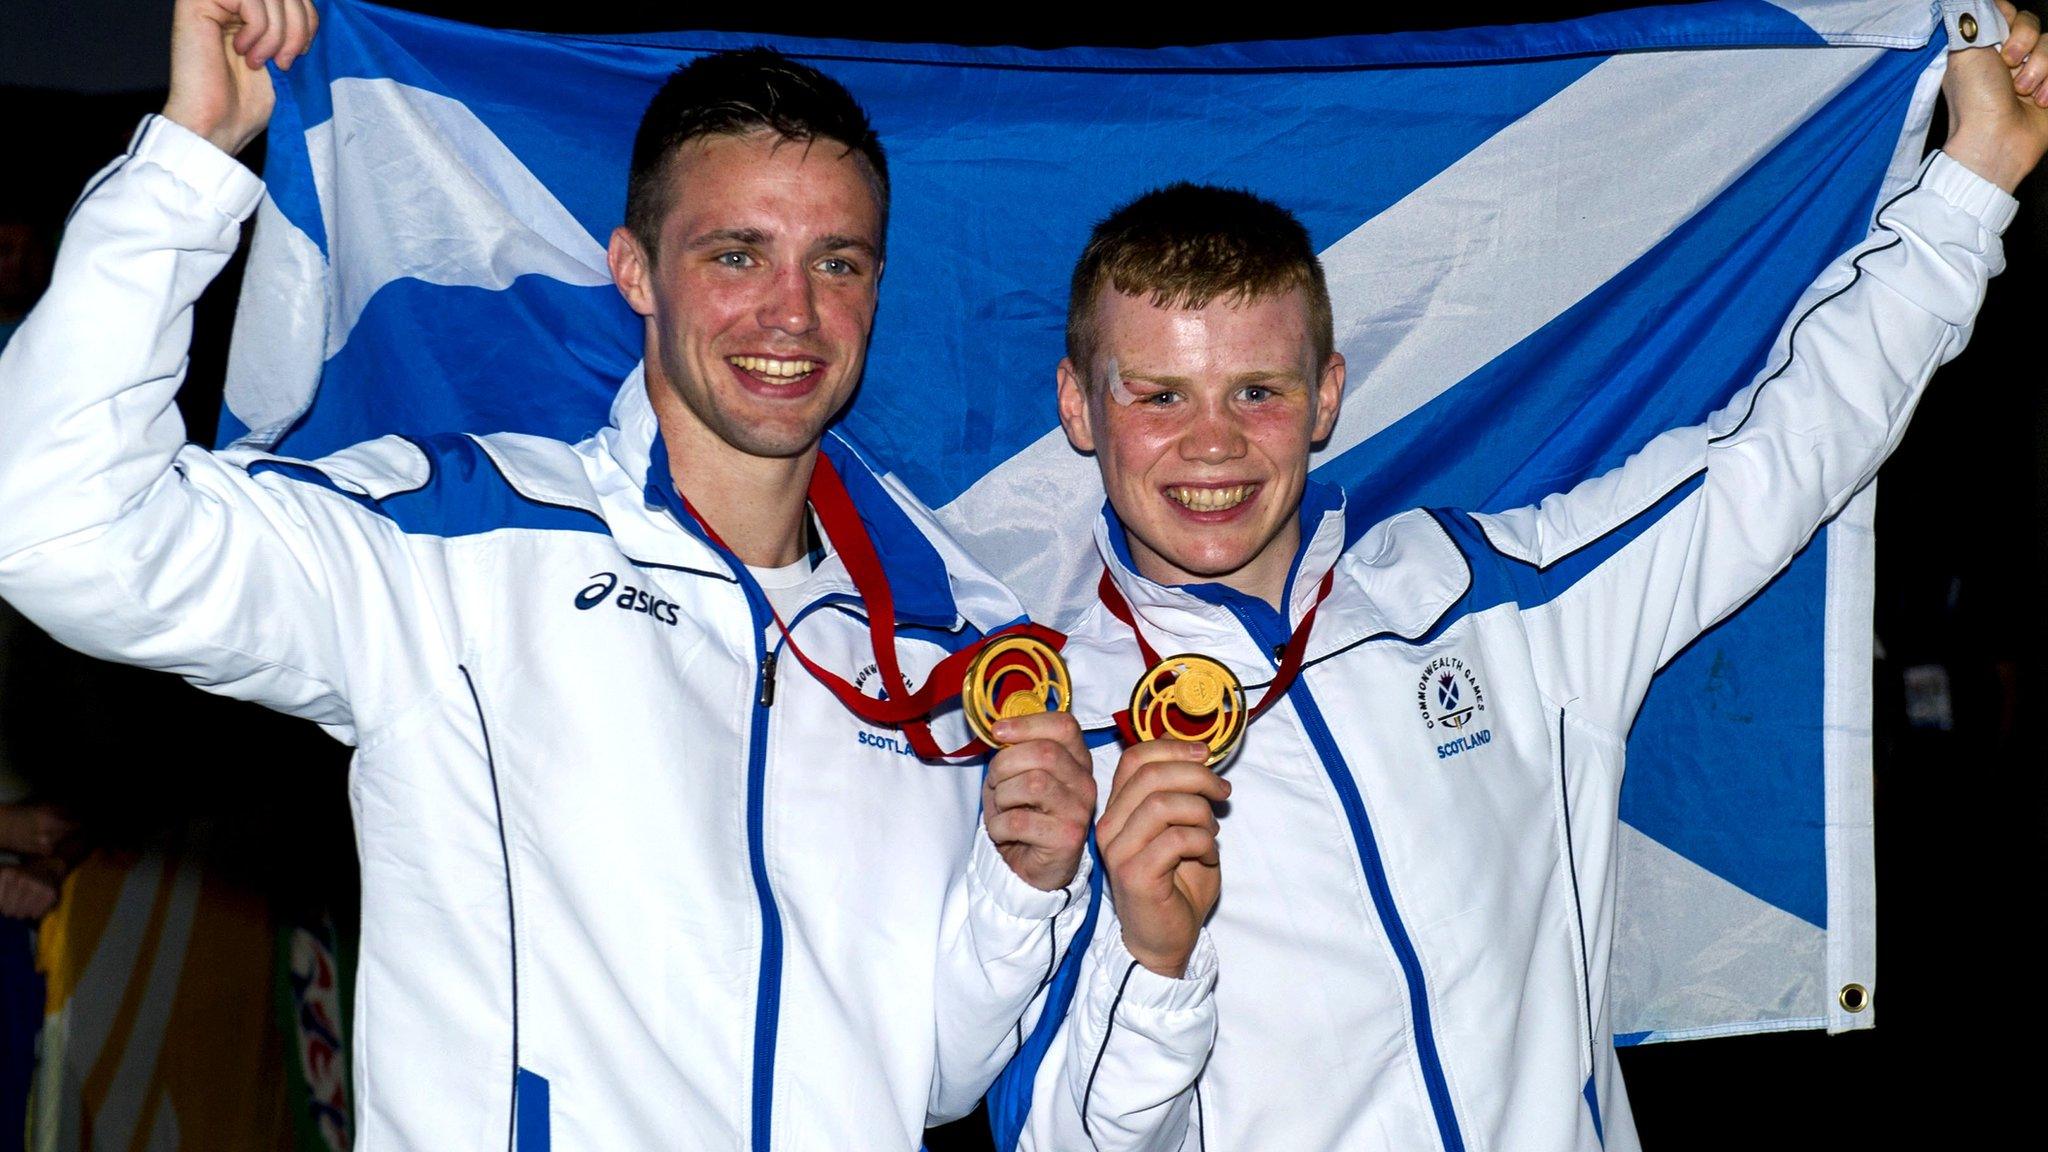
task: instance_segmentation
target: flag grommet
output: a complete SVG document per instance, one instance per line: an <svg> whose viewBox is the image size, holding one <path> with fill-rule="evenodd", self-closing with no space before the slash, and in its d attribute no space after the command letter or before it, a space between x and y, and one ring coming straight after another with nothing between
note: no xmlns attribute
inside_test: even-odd
<svg viewBox="0 0 2048 1152"><path fill-rule="evenodd" d="M1966 12L1958 16L1957 27L1960 34L1965 41L1975 43L1979 30L1979 25L1974 15ZM1845 987L1844 994L1848 991Z"/></svg>
<svg viewBox="0 0 2048 1152"><path fill-rule="evenodd" d="M1859 1013L1869 1006L1870 998L1868 990L1861 983L1850 983L1843 986L1838 994L1838 1002L1842 1009L1850 1013Z"/></svg>

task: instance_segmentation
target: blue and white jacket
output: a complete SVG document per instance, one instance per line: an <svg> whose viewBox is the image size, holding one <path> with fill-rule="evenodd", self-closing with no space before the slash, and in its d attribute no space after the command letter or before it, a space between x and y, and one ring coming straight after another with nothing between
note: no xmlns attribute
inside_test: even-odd
<svg viewBox="0 0 2048 1152"><path fill-rule="evenodd" d="M1334 589L1319 610L1299 680L1248 732L1228 772L1234 792L1220 814L1221 896L1185 978L1168 981L1135 964L1105 900L1052 987L1054 1004L990 1098L1005 1149L1594 1152L1638 1147L1607 1017L1625 735L1657 669L1752 596L1872 477L1901 436L1928 377L1963 347L1989 278L2004 266L1999 235L2016 210L2013 198L1937 153L1913 189L1883 208L1871 237L1818 278L1782 332L1769 369L1704 424L1660 435L1618 468L1532 506L1493 515L1418 509L1370 527L1348 519L1340 492L1312 483L1301 510L1302 542L1280 611L1220 585L1162 586L1136 575L1113 514L1097 527L1098 549L1156 651L1203 653L1229 663L1257 703L1282 644L1334 567ZM1067 650L1085 727L1105 726L1144 668L1128 628L1097 605L1075 629ZM1095 767L1105 803L1119 750L1114 740L1098 748Z"/></svg>
<svg viewBox="0 0 2048 1152"><path fill-rule="evenodd" d="M227 259L263 188L248 170L170 121L147 119L126 156L97 178L72 218L50 291L0 357L0 595L67 643L92 654L178 673L204 687L312 720L356 749L349 784L362 865L362 933L353 1034L362 1152L499 1148L916 1149L927 1120L966 1113L1015 1046L1020 1017L1084 913L1085 873L1068 891L1038 892L1011 874L979 828L980 769L920 762L894 733L868 729L771 643L765 599L742 565L702 537L677 505L640 375L625 381L608 427L577 446L521 435L382 438L312 463L188 446L172 400L184 370L192 303ZM826 442L893 578L903 664L911 677L1019 610L895 484L831 439ZM872 660L861 604L836 557L821 565L791 626L807 654L854 680Z"/></svg>

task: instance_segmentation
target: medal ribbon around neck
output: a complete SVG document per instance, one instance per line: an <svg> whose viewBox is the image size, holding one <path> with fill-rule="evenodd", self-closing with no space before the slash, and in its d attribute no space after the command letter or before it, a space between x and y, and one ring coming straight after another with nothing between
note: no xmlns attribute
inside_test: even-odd
<svg viewBox="0 0 2048 1152"><path fill-rule="evenodd" d="M1209 728L1212 766L1228 756L1245 729L1285 695L1299 674L1318 608L1333 588L1334 568L1323 576L1314 599L1283 648L1276 674L1256 706L1243 714L1242 690L1227 667L1207 657L1184 655L1162 659L1146 638L1129 603L1105 568L1098 582L1098 595L1107 610L1130 629L1148 669L1133 692L1134 707L1150 686L1156 694L1161 680L1170 673L1185 677L1191 664L1203 699L1190 702L1200 705L1215 704L1216 722ZM1143 737L1131 707L1115 714L1115 721L1126 743L1138 743ZM1241 723L1231 722L1225 711L1233 705L1243 717ZM1183 710L1207 716L1212 710L1205 707ZM1196 742L1205 742L1198 736L1189 736Z"/></svg>
<svg viewBox="0 0 2048 1152"><path fill-rule="evenodd" d="M946 656L932 670L921 689L912 693L903 674L896 646L893 594L873 543L839 474L826 455L818 453L806 497L846 569L866 609L871 648L887 699L874 699L802 652L772 602L768 608L790 652L810 675L830 691L844 707L868 723L902 730L916 755L930 761L992 752L988 722L976 721L975 699L968 700L970 724L978 738L952 751L942 750L927 723L932 712L964 692L970 667L981 673L982 691L975 693L997 718L1034 711L1071 709L1071 694L1058 653L1067 638L1059 632L1029 622L1005 628ZM677 497L706 536L723 551L732 551L677 488ZM1036 708L998 695L1006 683L1015 691L1037 689Z"/></svg>

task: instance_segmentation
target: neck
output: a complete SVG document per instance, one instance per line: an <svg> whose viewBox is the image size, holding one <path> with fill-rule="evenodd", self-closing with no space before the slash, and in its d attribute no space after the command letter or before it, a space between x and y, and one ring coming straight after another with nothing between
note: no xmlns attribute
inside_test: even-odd
<svg viewBox="0 0 2048 1152"><path fill-rule="evenodd" d="M680 493L741 562L756 568L782 567L796 562L804 554L807 493L818 450L815 445L791 457L757 457L740 451L711 434L667 389L650 386L649 393L666 448L668 473Z"/></svg>
<svg viewBox="0 0 2048 1152"><path fill-rule="evenodd" d="M1204 583L1217 583L1264 602L1286 617L1287 609L1281 602L1300 542L1299 528L1291 521L1261 552L1245 565L1226 573L1205 574L1181 568L1149 548L1126 532L1127 547L1137 572L1156 583L1167 586Z"/></svg>

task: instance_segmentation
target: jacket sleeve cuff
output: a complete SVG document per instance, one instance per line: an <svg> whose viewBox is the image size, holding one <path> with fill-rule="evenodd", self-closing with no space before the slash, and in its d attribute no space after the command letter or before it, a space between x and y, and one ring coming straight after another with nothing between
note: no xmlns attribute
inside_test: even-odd
<svg viewBox="0 0 2048 1152"><path fill-rule="evenodd" d="M2002 234L2019 210L2016 198L1944 153L1938 151L1931 156L1919 187L1934 194L1952 206L1976 219L1984 229L1995 235Z"/></svg>
<svg viewBox="0 0 2048 1152"><path fill-rule="evenodd" d="M1201 931L1183 976L1175 978L1155 973L1136 961L1124 944L1120 928L1112 922L1108 931L1099 933L1097 962L1110 972L1129 973L1116 1008L1119 1023L1134 1025L1131 1014L1188 1012L1205 1007L1213 993L1218 973L1217 951L1207 927Z"/></svg>
<svg viewBox="0 0 2048 1152"><path fill-rule="evenodd" d="M1038 890L1017 876L993 845L985 829L977 829L971 851L968 871L970 895L977 906L987 904L1013 919L1036 922L1045 920L1066 911L1086 908L1093 853L1083 851L1074 877L1064 888L1047 891Z"/></svg>
<svg viewBox="0 0 2048 1152"><path fill-rule="evenodd" d="M254 210L264 194L263 182L245 166L203 138L164 116L153 114L145 117L132 137L127 154L135 162L153 164L165 170L192 189L221 214L236 221L245 220Z"/></svg>

